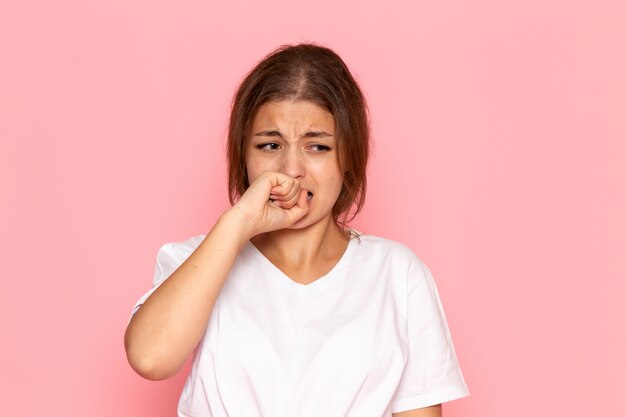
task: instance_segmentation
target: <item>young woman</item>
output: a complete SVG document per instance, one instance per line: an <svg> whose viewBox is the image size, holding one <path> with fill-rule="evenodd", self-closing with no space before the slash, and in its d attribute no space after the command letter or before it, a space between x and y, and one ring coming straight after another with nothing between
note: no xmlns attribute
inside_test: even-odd
<svg viewBox="0 0 626 417"><path fill-rule="evenodd" d="M344 417L441 416L440 403L468 395L431 272L407 247L387 239L357 233L345 225L364 205L369 134L366 106L361 91L340 57L329 49L307 43L277 49L257 65L243 81L234 98L228 136L229 190L232 207L221 215L209 233L162 246L158 254L153 288L137 302L125 335L126 352L132 368L143 377L157 381L174 375L193 351L194 361L179 402L178 416L249 417Z"/></svg>

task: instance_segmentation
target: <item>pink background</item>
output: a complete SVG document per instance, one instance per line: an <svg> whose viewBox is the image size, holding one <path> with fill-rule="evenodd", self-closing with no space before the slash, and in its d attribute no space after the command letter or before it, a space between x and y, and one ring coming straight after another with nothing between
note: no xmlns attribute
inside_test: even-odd
<svg viewBox="0 0 626 417"><path fill-rule="evenodd" d="M366 209L353 225L362 231L395 239L409 245L434 271L471 397L444 405L445 416L500 417L618 415L623 408L626 338L626 8L622 1L386 1L248 2L5 1L0 6L0 136L1 234L1 414L9 416L173 416L185 373L163 382L143 381L126 363L122 337L133 304L150 286L156 252L160 244L206 232L227 204L223 155L229 101L242 75L277 45L308 40L328 45L342 55L362 85L371 106L374 145Z"/></svg>

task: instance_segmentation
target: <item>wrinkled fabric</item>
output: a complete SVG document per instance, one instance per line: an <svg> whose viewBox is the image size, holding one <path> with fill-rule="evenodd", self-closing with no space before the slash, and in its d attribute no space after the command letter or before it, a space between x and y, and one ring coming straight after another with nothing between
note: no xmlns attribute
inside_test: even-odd
<svg viewBox="0 0 626 417"><path fill-rule="evenodd" d="M328 274L307 285L296 283L277 268L249 241L241 251L216 301L203 339L194 352L193 365L182 392L178 408L178 416L249 417L386 417L394 413L441 403L469 395L459 366L439 296L430 270L412 251L397 242L369 235L352 238L342 258ZM136 304L133 314L156 288L176 270L204 239L203 234L183 241L166 244L158 251L153 286Z"/></svg>

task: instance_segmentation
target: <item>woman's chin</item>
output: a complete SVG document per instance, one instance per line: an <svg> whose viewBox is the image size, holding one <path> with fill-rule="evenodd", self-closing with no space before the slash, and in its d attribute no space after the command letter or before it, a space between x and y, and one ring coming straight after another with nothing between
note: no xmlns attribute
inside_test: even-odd
<svg viewBox="0 0 626 417"><path fill-rule="evenodd" d="M295 230L301 230L311 228L316 226L321 225L327 226L329 222L333 222L332 214L329 213L321 218L316 219L313 217L311 212L309 212L296 222L286 229Z"/></svg>

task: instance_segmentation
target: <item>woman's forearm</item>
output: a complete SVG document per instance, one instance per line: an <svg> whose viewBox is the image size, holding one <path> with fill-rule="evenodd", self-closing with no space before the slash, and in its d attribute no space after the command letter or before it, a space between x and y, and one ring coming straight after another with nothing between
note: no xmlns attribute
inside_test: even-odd
<svg viewBox="0 0 626 417"><path fill-rule="evenodd" d="M251 235L247 222L236 210L231 209L223 214L199 246L179 268L155 290L131 319L125 334L125 346L129 363L137 373L148 379L157 380L168 378L177 372L199 342L205 330L216 299L239 252Z"/></svg>

